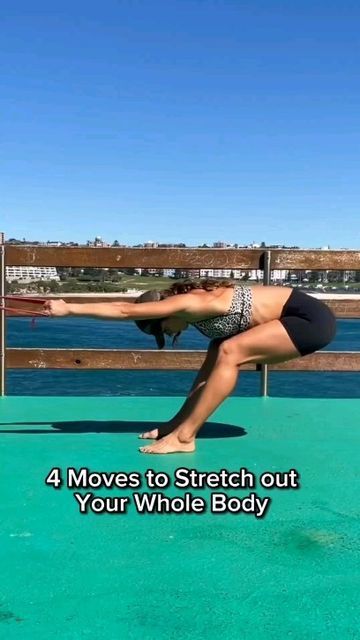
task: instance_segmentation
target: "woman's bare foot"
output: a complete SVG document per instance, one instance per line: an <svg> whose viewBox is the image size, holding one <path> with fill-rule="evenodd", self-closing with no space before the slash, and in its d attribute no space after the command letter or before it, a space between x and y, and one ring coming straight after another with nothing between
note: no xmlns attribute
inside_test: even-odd
<svg viewBox="0 0 360 640"><path fill-rule="evenodd" d="M195 439L187 440L181 440L178 434L173 432L163 437L155 443L139 448L139 451L143 453L156 454L183 453L190 453L195 451Z"/></svg>
<svg viewBox="0 0 360 640"><path fill-rule="evenodd" d="M171 433L175 429L177 425L170 423L165 423L159 427L152 430L141 433L138 437L140 439L159 439Z"/></svg>

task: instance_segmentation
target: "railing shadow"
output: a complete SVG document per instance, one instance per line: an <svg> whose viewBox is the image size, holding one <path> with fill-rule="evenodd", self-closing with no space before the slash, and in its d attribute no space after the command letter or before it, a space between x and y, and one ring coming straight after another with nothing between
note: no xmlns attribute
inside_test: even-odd
<svg viewBox="0 0 360 640"><path fill-rule="evenodd" d="M12 422L0 423L0 425L17 427L23 425L27 427L45 425L51 428L41 429L42 428L34 429L25 428L23 429L13 428L5 430L1 428L0 433L5 434L34 434L32 435L47 434L114 433L139 433L152 430L161 427L161 423L152 421L98 421L74 420L74 421L52 422L54 423L44 422ZM246 430L240 426L215 422L205 423L200 432L198 437L206 439L214 438L235 437L242 437L247 434Z"/></svg>

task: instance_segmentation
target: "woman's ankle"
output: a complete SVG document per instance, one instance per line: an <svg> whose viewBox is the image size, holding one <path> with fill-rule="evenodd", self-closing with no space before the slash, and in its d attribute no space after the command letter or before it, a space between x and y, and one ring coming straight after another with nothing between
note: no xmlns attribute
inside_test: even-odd
<svg viewBox="0 0 360 640"><path fill-rule="evenodd" d="M173 432L181 443L186 444L193 442L195 440L195 436L196 434L192 428L185 426L183 426L179 425Z"/></svg>

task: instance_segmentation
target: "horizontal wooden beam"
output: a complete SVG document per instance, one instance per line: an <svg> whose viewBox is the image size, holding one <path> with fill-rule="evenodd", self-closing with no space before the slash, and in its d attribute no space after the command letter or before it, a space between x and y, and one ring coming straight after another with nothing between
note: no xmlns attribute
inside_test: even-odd
<svg viewBox="0 0 360 640"><path fill-rule="evenodd" d="M26 246L7 246L5 255L6 265L17 266L44 266L67 267L135 268L184 268L188 269L213 268L242 268L247 269L260 268L263 250L209 249L160 249L104 248L57 248Z"/></svg>
<svg viewBox="0 0 360 640"><path fill-rule="evenodd" d="M92 349L24 349L8 348L6 351L8 368L63 369L126 369L130 370L159 369L179 369L190 370L200 368L205 356L205 351L184 351L178 352L174 351L138 350L116 350L108 349L104 350Z"/></svg>
<svg viewBox="0 0 360 640"><path fill-rule="evenodd" d="M341 297L323 300L332 310L337 318L360 318L360 296L357 298L339 298ZM42 299L52 299L60 297L64 298L67 302L76 303L80 303L116 302L120 301L129 302L133 302L137 296L125 296L121 294L108 296L99 294L95 296L90 294L88 295L78 296L75 294L56 294L44 296L38 296ZM11 301L11 307L17 309L17 313L7 312L8 316L17 315L22 315L27 316L27 313L20 313L24 307L23 301ZM25 308L29 311L33 311L38 312L41 308L38 304L26 303ZM26 302L26 295L23 300Z"/></svg>
<svg viewBox="0 0 360 640"><path fill-rule="evenodd" d="M269 369L272 371L309 371L360 372L360 351L346 352L320 351L310 355L283 363L275 365L269 365Z"/></svg>
<svg viewBox="0 0 360 640"><path fill-rule="evenodd" d="M44 266L67 267L139 268L230 269L240 268L245 270L262 268L264 249L201 249L113 248L82 248L6 245L5 254L5 261L7 266ZM301 270L307 269L320 270L360 270L360 251L285 250L271 250L271 268Z"/></svg>
<svg viewBox="0 0 360 640"><path fill-rule="evenodd" d="M360 318L360 295L358 298L350 299L344 298L331 299L322 300L330 307L337 318Z"/></svg>
<svg viewBox="0 0 360 640"><path fill-rule="evenodd" d="M349 251L345 250L341 251L305 250L271 250L271 269L310 270L360 270L360 251Z"/></svg>
<svg viewBox="0 0 360 640"><path fill-rule="evenodd" d="M6 363L8 369L76 369L80 370L89 369L160 370L195 370L199 369L205 357L205 351L181 351L125 350L62 349L27 349L7 348L6 353ZM309 371L313 370L322 371L360 371L360 352L330 352L322 351L278 365L271 365L270 369L276 371ZM245 365L242 369L255 370L256 365Z"/></svg>

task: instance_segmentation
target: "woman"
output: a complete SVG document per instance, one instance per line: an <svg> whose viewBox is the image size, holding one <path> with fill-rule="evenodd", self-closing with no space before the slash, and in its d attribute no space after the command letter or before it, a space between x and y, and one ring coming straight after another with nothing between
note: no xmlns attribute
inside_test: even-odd
<svg viewBox="0 0 360 640"><path fill-rule="evenodd" d="M71 304L61 300L50 300L43 305L49 316L89 316L106 319L134 320L139 328L146 333L154 335L159 349L165 346L164 334L174 336L174 343L182 331L191 324L211 339L205 360L181 409L169 422L155 430L143 433L140 437L146 439L158 439L155 443L140 448L140 452L162 454L181 452L191 452L195 450L195 438L202 425L216 409L232 392L236 384L240 367L248 363L274 364L309 354L326 346L335 337L336 323L333 314L324 303L298 290L285 287L263 286L248 287L236 285L228 281L203 280L199 282L189 281L175 284L165 291L152 291L142 294L134 303L120 302Z"/></svg>

